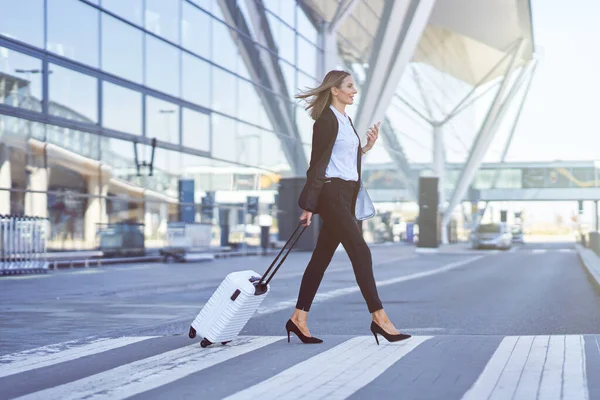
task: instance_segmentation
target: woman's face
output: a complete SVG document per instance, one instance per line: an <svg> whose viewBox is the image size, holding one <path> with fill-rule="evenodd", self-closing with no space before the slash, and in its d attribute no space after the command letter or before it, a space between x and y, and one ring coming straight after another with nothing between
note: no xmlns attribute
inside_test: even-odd
<svg viewBox="0 0 600 400"><path fill-rule="evenodd" d="M354 85L353 79L351 75L347 75L339 88L336 87L332 88L332 92L333 96L337 98L342 104L348 105L352 105L354 101L354 97L358 92Z"/></svg>

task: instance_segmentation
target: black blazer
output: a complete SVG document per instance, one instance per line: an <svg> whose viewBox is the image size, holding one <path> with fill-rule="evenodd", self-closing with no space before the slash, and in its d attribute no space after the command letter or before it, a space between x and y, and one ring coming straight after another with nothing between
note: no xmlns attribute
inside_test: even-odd
<svg viewBox="0 0 600 400"><path fill-rule="evenodd" d="M298 204L301 209L309 211L315 214L319 213L319 199L320 193L325 181L325 173L330 160L334 144L337 137L339 126L337 118L333 111L328 106L322 114L315 122L313 126L312 146L310 163L306 174L307 180L299 197ZM357 154L357 169L359 180L361 179L361 161L362 155L359 137L359 142ZM358 193L359 185L357 185L353 200L352 209L354 210L356 199ZM350 118L350 121L353 129L358 138L358 136Z"/></svg>

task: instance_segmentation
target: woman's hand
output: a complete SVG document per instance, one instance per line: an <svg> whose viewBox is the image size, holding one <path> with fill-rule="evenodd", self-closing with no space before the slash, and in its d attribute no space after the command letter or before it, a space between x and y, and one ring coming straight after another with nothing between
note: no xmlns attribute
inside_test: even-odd
<svg viewBox="0 0 600 400"><path fill-rule="evenodd" d="M299 219L302 221L303 221L302 226L306 226L310 225L313 213L309 211L303 210L303 211Z"/></svg>
<svg viewBox="0 0 600 400"><path fill-rule="evenodd" d="M367 145L363 148L363 152L369 151L374 145L377 139L378 139L378 135L379 129L381 122L378 122L377 124L370 128L369 129L367 133Z"/></svg>

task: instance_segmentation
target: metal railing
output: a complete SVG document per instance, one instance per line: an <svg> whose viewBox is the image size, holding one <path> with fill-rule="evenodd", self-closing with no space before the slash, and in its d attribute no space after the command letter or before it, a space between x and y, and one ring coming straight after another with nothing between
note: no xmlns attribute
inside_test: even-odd
<svg viewBox="0 0 600 400"><path fill-rule="evenodd" d="M48 270L47 253L47 231L48 219L40 217L33 217L21 215L0 215L0 275L4 275L38 273L44 273Z"/></svg>

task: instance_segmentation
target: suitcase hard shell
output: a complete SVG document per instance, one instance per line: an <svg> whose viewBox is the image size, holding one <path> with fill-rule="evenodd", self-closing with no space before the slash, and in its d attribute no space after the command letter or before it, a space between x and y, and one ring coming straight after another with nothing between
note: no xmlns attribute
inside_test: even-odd
<svg viewBox="0 0 600 400"><path fill-rule="evenodd" d="M268 284L264 293L256 295L254 282L259 281L261 277L260 273L250 270L229 273L192 323L189 336L193 338L196 334L203 338L202 346L220 342L224 344L237 336L260 305L268 293L270 287Z"/></svg>
<svg viewBox="0 0 600 400"><path fill-rule="evenodd" d="M248 270L230 273L226 277L192 323L189 332L189 337L193 339L198 335L202 337L201 346L206 347L214 343L226 344L237 336L265 298L270 289L269 283L283 263L306 228L299 230L305 221L300 221L292 234L270 266L262 276L254 271ZM286 253L273 270L273 268L288 246Z"/></svg>

